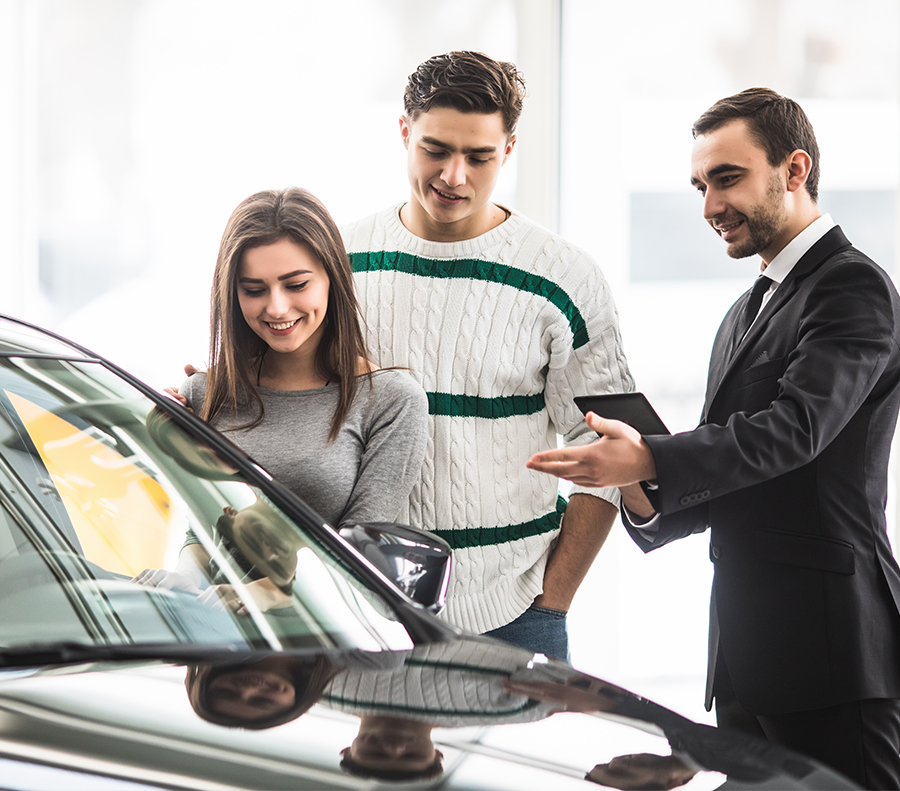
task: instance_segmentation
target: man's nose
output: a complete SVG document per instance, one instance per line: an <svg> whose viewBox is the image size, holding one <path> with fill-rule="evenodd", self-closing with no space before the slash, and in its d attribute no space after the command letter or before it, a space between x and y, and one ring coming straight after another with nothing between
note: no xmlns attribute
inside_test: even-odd
<svg viewBox="0 0 900 791"><path fill-rule="evenodd" d="M405 743L390 742L383 745L384 751L387 756L395 759L403 757L406 753L407 747Z"/></svg>
<svg viewBox="0 0 900 791"><path fill-rule="evenodd" d="M704 194L703 215L706 220L710 220L724 213L725 209L724 204L719 195L716 191L710 189Z"/></svg>
<svg viewBox="0 0 900 791"><path fill-rule="evenodd" d="M445 184L450 187L457 187L465 184L466 179L465 170L465 163L463 157L450 157L442 170L441 177Z"/></svg>

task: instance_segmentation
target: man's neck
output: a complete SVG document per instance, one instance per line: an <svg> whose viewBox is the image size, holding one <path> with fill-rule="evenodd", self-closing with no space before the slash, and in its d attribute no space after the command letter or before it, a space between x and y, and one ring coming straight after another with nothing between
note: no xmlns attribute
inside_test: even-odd
<svg viewBox="0 0 900 791"><path fill-rule="evenodd" d="M835 225L830 215L820 215L802 230L768 262L761 261L761 271L776 282L781 283L787 275L807 251Z"/></svg>
<svg viewBox="0 0 900 791"><path fill-rule="evenodd" d="M779 253L810 225L822 216L817 204L810 201L802 210L794 214L784 228L776 242L760 254L762 261L762 271L776 258Z"/></svg>
<svg viewBox="0 0 900 791"><path fill-rule="evenodd" d="M493 203L488 204L483 212L476 216L465 217L455 222L437 222L413 200L401 206L400 219L405 228L414 235L427 241L448 243L459 242L479 237L502 224L510 215L509 211Z"/></svg>

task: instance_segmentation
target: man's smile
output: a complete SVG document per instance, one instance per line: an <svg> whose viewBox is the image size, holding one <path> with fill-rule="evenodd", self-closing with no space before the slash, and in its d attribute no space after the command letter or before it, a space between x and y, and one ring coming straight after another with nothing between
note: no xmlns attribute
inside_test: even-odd
<svg viewBox="0 0 900 791"><path fill-rule="evenodd" d="M714 224L714 228L724 240L728 240L729 236L733 235L731 232L743 225L745 219L737 219L725 222L721 222Z"/></svg>
<svg viewBox="0 0 900 791"><path fill-rule="evenodd" d="M461 196L443 191L432 185L431 188L438 198L443 201L455 203L465 200L465 198Z"/></svg>

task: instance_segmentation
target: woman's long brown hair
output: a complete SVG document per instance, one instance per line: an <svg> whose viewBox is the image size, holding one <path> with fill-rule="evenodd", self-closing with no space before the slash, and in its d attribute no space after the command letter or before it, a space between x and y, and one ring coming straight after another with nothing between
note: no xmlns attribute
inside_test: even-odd
<svg viewBox="0 0 900 791"><path fill-rule="evenodd" d="M206 394L200 417L209 422L223 412L234 412L254 401L258 408L257 417L239 428L252 428L263 420L264 407L256 388L257 374L268 346L245 322L238 303L237 280L242 257L247 250L288 239L309 251L323 266L329 279L329 297L322 335L315 357L316 372L324 379L340 383L340 396L329 431L329 442L335 439L357 392L360 361L367 358L350 263L339 230L324 205L308 191L294 187L279 191L269 190L256 193L239 204L228 221L220 244L211 293L210 328L210 362Z"/></svg>

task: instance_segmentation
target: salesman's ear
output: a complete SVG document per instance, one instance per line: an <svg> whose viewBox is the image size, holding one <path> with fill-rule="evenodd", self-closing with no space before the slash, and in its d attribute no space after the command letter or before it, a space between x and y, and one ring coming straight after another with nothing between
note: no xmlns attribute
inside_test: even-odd
<svg viewBox="0 0 900 791"><path fill-rule="evenodd" d="M788 156L786 160L787 172L787 190L794 193L804 187L809 176L812 164L810 155L805 151L801 149L797 149Z"/></svg>

